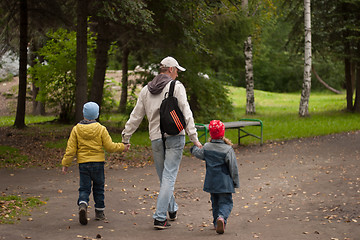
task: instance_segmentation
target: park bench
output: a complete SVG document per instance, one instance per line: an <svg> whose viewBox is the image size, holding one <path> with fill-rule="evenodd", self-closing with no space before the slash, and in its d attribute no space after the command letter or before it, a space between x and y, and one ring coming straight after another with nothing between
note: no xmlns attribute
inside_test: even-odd
<svg viewBox="0 0 360 240"><path fill-rule="evenodd" d="M226 129L238 129L238 143L240 146L240 139L249 136L256 137L254 138L260 139L260 145L264 144L263 143L263 124L261 120L255 119L241 119L238 121L228 122L224 122L225 128ZM194 123L197 129L199 141L203 143L207 141L209 134L209 124ZM257 135L253 133L251 133L246 129L247 130L243 129L250 126L255 126L260 127L260 135ZM200 139L204 138L203 142Z"/></svg>

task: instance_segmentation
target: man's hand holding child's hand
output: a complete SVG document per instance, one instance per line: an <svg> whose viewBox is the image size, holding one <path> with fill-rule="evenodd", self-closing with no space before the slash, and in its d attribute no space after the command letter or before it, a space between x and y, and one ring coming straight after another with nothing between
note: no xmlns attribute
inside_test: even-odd
<svg viewBox="0 0 360 240"><path fill-rule="evenodd" d="M129 143L124 143L124 148L125 146L124 152L127 152L130 148L131 144Z"/></svg>

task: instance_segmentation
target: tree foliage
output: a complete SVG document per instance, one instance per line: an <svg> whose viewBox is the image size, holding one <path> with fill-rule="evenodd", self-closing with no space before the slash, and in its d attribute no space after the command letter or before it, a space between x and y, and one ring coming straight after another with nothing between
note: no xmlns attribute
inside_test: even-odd
<svg viewBox="0 0 360 240"><path fill-rule="evenodd" d="M73 117L75 103L76 67L75 61L76 51L76 32L66 30L61 28L56 31L47 33L49 39L46 43L45 46L38 51L38 55L42 57L44 61L37 60L37 64L29 70L32 77L31 78L40 89L37 101L46 102L49 107L54 107L60 109L59 120L67 122L71 121ZM88 74L87 78L90 83L94 67L94 53L95 39L88 33Z"/></svg>
<svg viewBox="0 0 360 240"><path fill-rule="evenodd" d="M344 74L339 74L343 79L343 84L346 88L347 96L347 110L352 111L354 106L353 101L353 95L355 83L355 78L359 71L354 70L359 61L359 22L360 0L342 0L338 1L334 0L322 1L313 1L312 6L312 22L313 48L315 63L317 58L328 59L331 61L340 61L345 65L341 68L344 69ZM286 6L288 19L291 20L293 28L289 36L292 44L298 53L303 49L301 42L303 42L303 38L299 33L304 25L299 24L299 19L303 17L301 3L294 1L288 1ZM328 70L332 68L328 63Z"/></svg>
<svg viewBox="0 0 360 240"><path fill-rule="evenodd" d="M121 112L124 112L126 108L128 83L127 73L128 69L127 66L129 53L139 48L139 42L145 41L144 37L148 32L152 32L154 27L151 11L146 8L146 4L142 1L130 1L116 0L114 1L95 1L91 4L90 12L94 26L94 30L97 34L96 63L92 89L91 90L90 99L98 103L101 108L103 95L102 96L103 90L107 61L108 63L108 53L111 43L114 42L119 46L122 53L121 59L123 72L122 77L120 108Z"/></svg>
<svg viewBox="0 0 360 240"><path fill-rule="evenodd" d="M303 23L302 2L277 0L262 0L250 1L247 16L241 6L241 1L227 0L204 1L200 0L191 1L163 0L116 0L112 1L89 1L90 30L96 32L99 41L106 40L118 47L119 56L116 61L121 61L123 53L129 51L130 69L137 65L146 67L160 62L162 58L170 55L176 58L188 70L179 75L179 80L183 82L188 91L188 98L197 118L206 121L214 117L220 118L231 112L231 106L224 84L245 86L243 44L246 37L251 33L254 46L254 69L255 89L280 92L299 91L301 87L303 61L300 56L303 51ZM359 0L323 1L314 1L313 12L313 33L314 65L320 76L337 89L344 76L343 60L347 55L353 63L357 58L358 41L357 8ZM62 52L53 53L48 49L49 58L40 64L48 71L54 71L48 78L62 80L46 85L46 73L41 73L43 79L36 84L45 88L38 98L48 102L49 106L59 106L62 118L69 118L65 113L72 114L73 108L58 105L63 101L56 101L53 96L62 97L56 90L63 89L64 95L71 99L74 93L74 82L69 80L74 78L75 55L71 52L67 61ZM51 20L51 16L74 23L74 0L57 1L59 0L41 1L28 0L33 9L46 9L42 24L36 21L42 18L31 14L29 28L33 40L37 32L42 32L49 27L57 30L59 23ZM94 48L93 44L88 50L88 55L93 57L88 62L88 78L93 75L94 63L93 54L102 51L101 57L96 57L101 63L97 77L89 81L89 87L100 79L100 85L93 85L95 90L102 93L104 87L102 83L107 63L107 46ZM0 18L1 32L10 37L11 29L17 34L16 24L4 26L4 18ZM59 64L51 63L51 55L59 54ZM278 9L279 2L289 3L286 8ZM58 38L47 44L70 40ZM345 43L349 43L350 53L345 53ZM210 75L210 79L199 77L202 73ZM40 72L46 70L40 70L39 63L33 68ZM350 9L349 14L345 15L344 6ZM54 69L50 69L49 64L59 65ZM283 19L282 14L293 18ZM320 87L315 82L311 88ZM4 10L0 8L4 16L8 16ZM121 68L124 64L112 64ZM99 29L106 30L100 35ZM302 44L286 44L289 42ZM73 42L73 49L77 45ZM296 29L300 30L297 36Z"/></svg>

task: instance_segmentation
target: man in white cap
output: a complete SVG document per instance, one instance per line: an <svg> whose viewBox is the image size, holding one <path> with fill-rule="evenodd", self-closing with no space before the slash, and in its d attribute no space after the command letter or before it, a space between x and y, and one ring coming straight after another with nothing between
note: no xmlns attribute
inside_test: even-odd
<svg viewBox="0 0 360 240"><path fill-rule="evenodd" d="M175 200L173 192L176 179L182 157L183 149L185 145L185 130L188 135L190 140L201 149L202 146L198 139L197 133L194 122L193 115L187 100L186 91L183 85L180 81L176 81L174 92L174 96L178 99L178 105L184 116L186 123L186 128L177 135L166 135L163 141L160 127L160 106L166 94L169 90L170 82L178 77L178 71L185 71L173 57L166 57L160 63L160 73L141 90L136 105L131 114L122 133L122 139L123 143L127 144L133 134L141 123L144 116L146 115L149 122L149 135L152 145L153 156L156 170L160 180L160 188L159 195L157 199L157 204L156 211L153 216L154 220L154 228L159 229L164 229L171 226L167 220L174 221L177 217L178 206ZM167 211L169 214L169 218L167 218Z"/></svg>

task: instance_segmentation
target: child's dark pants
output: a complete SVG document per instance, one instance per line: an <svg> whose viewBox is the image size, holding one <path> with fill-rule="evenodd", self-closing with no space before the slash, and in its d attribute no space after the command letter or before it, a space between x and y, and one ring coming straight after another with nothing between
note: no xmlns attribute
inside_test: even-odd
<svg viewBox="0 0 360 240"><path fill-rule="evenodd" d="M104 189L105 181L104 166L104 162L90 162L86 163L79 163L80 183L79 194L78 205L85 202L88 206L89 200L89 196L91 192L91 187L93 184L93 196L95 204L95 209L100 210L104 210L105 206L104 201Z"/></svg>
<svg viewBox="0 0 360 240"><path fill-rule="evenodd" d="M233 206L232 193L211 193L211 197L213 216L213 220L214 226L216 226L216 221L219 216L223 217L226 225L227 221L227 220L232 210Z"/></svg>

